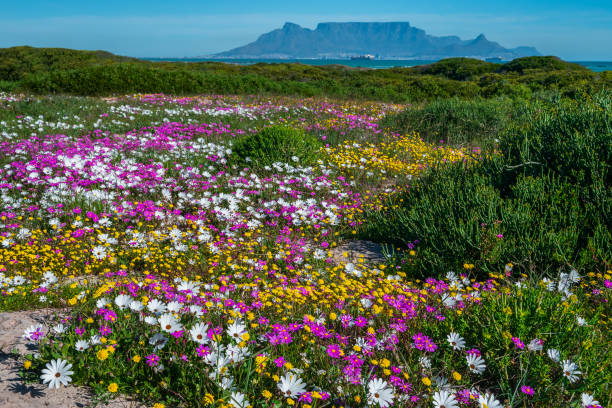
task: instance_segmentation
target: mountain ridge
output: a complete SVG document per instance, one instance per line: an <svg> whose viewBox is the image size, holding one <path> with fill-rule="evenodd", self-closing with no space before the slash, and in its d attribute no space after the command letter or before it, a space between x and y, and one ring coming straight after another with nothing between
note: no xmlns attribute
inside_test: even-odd
<svg viewBox="0 0 612 408"><path fill-rule="evenodd" d="M382 59L416 58L433 59L456 57L494 58L509 59L527 56L540 56L539 51L533 47L524 46L513 48L506 48L495 42L489 41L483 33L471 40L462 40L457 36L431 36L422 29L411 26L409 22L326 22L318 23L315 29L306 28L294 23L286 22L283 27L260 35L253 43L212 55L217 58L277 58L281 59L300 58L345 58L367 54L375 55Z"/></svg>

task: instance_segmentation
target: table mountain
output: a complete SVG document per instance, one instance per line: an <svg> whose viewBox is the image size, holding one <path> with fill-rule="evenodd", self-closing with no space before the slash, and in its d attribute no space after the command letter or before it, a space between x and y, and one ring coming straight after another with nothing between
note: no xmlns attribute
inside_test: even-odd
<svg viewBox="0 0 612 408"><path fill-rule="evenodd" d="M435 59L451 57L469 57L482 58L495 57L507 60L519 57L541 55L534 47L520 47L508 49L495 42L490 41L482 34L472 40L462 40L456 36L446 36L438 37L429 35L423 30L412 26L407 22L373 22L321 23L313 30L288 22L283 27L261 35L257 40L247 45L213 55L218 58L342 58L370 54L382 59L391 59L406 58Z"/></svg>

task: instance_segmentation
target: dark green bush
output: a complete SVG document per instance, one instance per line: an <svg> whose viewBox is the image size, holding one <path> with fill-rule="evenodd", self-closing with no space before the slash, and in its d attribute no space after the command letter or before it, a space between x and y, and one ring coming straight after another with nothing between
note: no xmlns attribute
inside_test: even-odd
<svg viewBox="0 0 612 408"><path fill-rule="evenodd" d="M502 134L499 154L473 165L457 164L432 169L427 175L415 181L408 192L386 205L387 210L370 212L361 230L363 238L405 246L419 239L417 258L408 263L412 275L422 276L456 270L465 262L475 264L480 272L499 271L507 261L514 263L521 270L539 274L565 266L591 270L609 268L612 261L612 236L609 229L612 224L612 188L610 174L612 131L610 95L600 94L592 98L578 101L563 99L551 94L550 100L541 100L517 110L516 117Z"/></svg>
<svg viewBox="0 0 612 408"><path fill-rule="evenodd" d="M450 79L462 81L487 73L498 71L499 66L498 64L487 62L481 60L469 58L448 58L418 69L425 74L443 76Z"/></svg>
<svg viewBox="0 0 612 408"><path fill-rule="evenodd" d="M609 94L601 93L593 99L576 101L565 99L557 99L534 103L529 109L530 120L526 123L514 124L500 139L500 148L509 164L514 165L525 163L539 163L545 166L534 165L517 168L517 171L537 174L545 168L573 182L587 186L599 181L609 185L609 172L612 161L612 99Z"/></svg>
<svg viewBox="0 0 612 408"><path fill-rule="evenodd" d="M431 102L421 107L410 107L400 113L386 117L380 123L383 127L387 127L396 132L405 133L417 131L424 140L436 143L441 140L452 145L472 144L491 145L498 134L508 123L512 119L513 105L511 101L506 99L489 100L475 99L470 100L450 99L443 99Z"/></svg>
<svg viewBox="0 0 612 408"><path fill-rule="evenodd" d="M557 57L553 56L533 56L527 57L517 58L500 66L498 72L504 73L505 72L516 72L521 74L531 70L544 70L548 71L561 70L567 70L588 71L588 69L578 64L568 62L564 61Z"/></svg>
<svg viewBox="0 0 612 408"><path fill-rule="evenodd" d="M282 126L273 126L262 129L258 133L244 137L236 142L232 149L232 154L239 163L252 167L262 167L271 165L276 162L289 163L295 165L311 165L316 162L321 144L317 138L298 129Z"/></svg>
<svg viewBox="0 0 612 408"><path fill-rule="evenodd" d="M6 92L10 92L16 89L18 84L17 82L11 81L6 81L0 80L0 91Z"/></svg>

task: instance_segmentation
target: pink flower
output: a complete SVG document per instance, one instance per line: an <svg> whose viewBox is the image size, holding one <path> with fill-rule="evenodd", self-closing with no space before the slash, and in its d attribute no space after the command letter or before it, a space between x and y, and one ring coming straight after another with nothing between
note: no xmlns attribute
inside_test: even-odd
<svg viewBox="0 0 612 408"><path fill-rule="evenodd" d="M522 392L527 395L531 396L534 395L534 390L532 387L525 385L524 384L521 388L521 392Z"/></svg>
<svg viewBox="0 0 612 408"><path fill-rule="evenodd" d="M146 356L147 364L151 367L157 366L157 363L158 365L160 359L157 355L153 354Z"/></svg>
<svg viewBox="0 0 612 408"><path fill-rule="evenodd" d="M517 337L512 337L512 340L516 347L522 350L525 346L523 342Z"/></svg>
<svg viewBox="0 0 612 408"><path fill-rule="evenodd" d="M332 344L327 347L327 353L330 357L335 358L341 358L343 354L342 350L339 346L335 344Z"/></svg>

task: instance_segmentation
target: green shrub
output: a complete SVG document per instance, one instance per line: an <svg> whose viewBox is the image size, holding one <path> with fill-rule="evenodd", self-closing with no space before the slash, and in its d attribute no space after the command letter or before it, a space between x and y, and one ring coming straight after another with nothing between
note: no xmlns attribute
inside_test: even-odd
<svg viewBox="0 0 612 408"><path fill-rule="evenodd" d="M539 163L540 165L519 167L516 171L527 172L531 174L537 174L545 168L575 183L590 185L597 181L609 185L609 171L612 160L612 99L609 94L602 93L591 100L574 101L565 99L556 99L536 103L531 106L529 115L531 119L526 123L513 124L501 138L500 147L508 163L512 165L519 165L523 163Z"/></svg>
<svg viewBox="0 0 612 408"><path fill-rule="evenodd" d="M516 72L521 74L531 70L544 70L548 71L561 70L567 70L588 71L588 69L578 64L568 62L564 61L557 57L553 56L533 56L527 57L517 58L509 62L504 64L499 67L498 72Z"/></svg>
<svg viewBox="0 0 612 408"><path fill-rule="evenodd" d="M405 246L419 239L418 254L411 266L410 274L422 277L433 274L441 276L447 271L461 269L464 263L473 263L483 274L500 270L508 262L514 263L521 271L543 273L563 266L588 267L610 260L610 252L599 246L606 237L602 222L594 211L581 204L579 188L551 174L540 177L521 176L511 188L511 195L503 199L484 169L480 167L466 168L462 165L452 165L432 172L416 182L408 193L387 206L394 210L370 213L361 234L364 238Z"/></svg>
<svg viewBox="0 0 612 408"><path fill-rule="evenodd" d="M561 99L554 95L550 100L541 100L517 112L517 119L503 132L499 153L475 165L455 164L432 169L427 175L415 181L408 192L385 205L388 210L370 212L361 230L362 237L403 246L419 240L417 257L406 262L411 274L422 277L429 274L440 274L461 268L464 263L474 263L484 274L501 269L506 262L513 262L520 270L541 274L565 266L589 270L609 268L612 261L611 229L612 221L612 192L609 169L612 138L610 97L601 93L590 100L576 101Z"/></svg>
<svg viewBox="0 0 612 408"><path fill-rule="evenodd" d="M0 80L0 92L10 92L16 89L18 84L17 82L12 81L8 81Z"/></svg>
<svg viewBox="0 0 612 408"><path fill-rule="evenodd" d="M262 129L258 133L244 137L236 142L232 149L232 154L240 164L246 164L250 167L262 167L271 165L276 162L305 165L310 165L315 163L317 159L319 149L321 145L317 138L300 130L284 126L273 126Z"/></svg>
<svg viewBox="0 0 612 408"><path fill-rule="evenodd" d="M444 99L434 101L421 107L410 107L395 115L389 116L380 122L383 127L387 127L396 132L405 133L417 131L425 141L437 143L440 139L452 145L471 144L491 144L501 130L505 127L512 117L512 103L508 100L474 100Z"/></svg>
<svg viewBox="0 0 612 408"><path fill-rule="evenodd" d="M463 81L485 73L494 72L499 68L498 64L487 62L481 60L469 58L448 58L436 62L430 65L415 68L425 74L443 76L450 79Z"/></svg>
<svg viewBox="0 0 612 408"><path fill-rule="evenodd" d="M588 301L590 294L576 286L575 291L580 300L562 308L562 295L557 292L550 292L536 281L528 281L519 288L502 288L508 290L507 296L496 293L482 293L483 301L476 307L467 307L462 314L451 314L440 324L447 330L452 330L462 335L467 344L478 344L488 365L483 380L487 388L499 389L499 395L503 395L509 407L578 407L581 392L604 396L598 401L605 401L610 392L610 383L606 368L612 363L610 354L606 349L609 338L606 324L594 318L586 325L578 325L577 316L596 316L601 313L605 313L606 303ZM527 344L533 339L544 339L544 350L553 348L560 351L563 359L569 359L578 363L584 377L588 382L584 380L572 385L567 382L560 386L559 382L560 366L543 352L531 352L527 347L521 351L512 341L512 337L517 337ZM519 392L521 385L531 385L535 390L535 395L531 397ZM578 402L574 405L556 402L574 398ZM461 366L460 354L451 366ZM603 402L601 406L610 406Z"/></svg>

